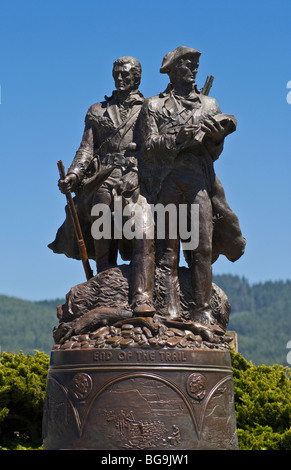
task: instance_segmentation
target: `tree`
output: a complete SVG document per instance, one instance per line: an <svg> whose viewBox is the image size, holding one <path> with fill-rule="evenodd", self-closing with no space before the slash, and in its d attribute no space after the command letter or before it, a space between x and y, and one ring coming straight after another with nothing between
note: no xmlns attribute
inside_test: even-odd
<svg viewBox="0 0 291 470"><path fill-rule="evenodd" d="M44 404L46 381L49 363L49 356L41 352L37 351L34 356L29 354L25 355L21 352L18 354L4 352L1 357L0 364L0 446L9 448L14 445L24 443L34 446L41 445L43 404Z"/></svg>
<svg viewBox="0 0 291 470"><path fill-rule="evenodd" d="M235 402L237 422L237 430L239 442L239 448L242 450L291 450L291 390L290 369L277 364L270 366L261 365L256 367L251 362L247 362L239 353L232 352L233 369L235 393Z"/></svg>

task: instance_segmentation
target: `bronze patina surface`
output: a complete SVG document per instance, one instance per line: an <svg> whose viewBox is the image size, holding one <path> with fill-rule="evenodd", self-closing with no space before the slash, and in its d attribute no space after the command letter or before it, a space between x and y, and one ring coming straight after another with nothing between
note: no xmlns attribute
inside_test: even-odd
<svg viewBox="0 0 291 470"><path fill-rule="evenodd" d="M55 252L83 261L87 280L74 286L67 292L65 303L57 308L58 323L53 332L54 343L48 376L43 425L44 449L166 450L177 449L237 449L237 443L232 374L228 330L230 306L226 293L212 281L212 265L222 254L233 262L243 255L246 242L242 234L237 216L228 205L222 184L215 174L214 163L221 156L226 137L236 130L237 121L233 115L222 113L215 98L208 97L214 76L208 77L203 88L198 90L196 80L201 52L181 45L164 56L160 72L169 75L169 84L164 92L146 99L140 91L141 65L137 59L127 56L114 61L112 73L116 89L104 101L91 105L86 115L84 131L80 145L66 175L60 160L59 189L67 198L66 218L49 247ZM183 250L187 266L179 266L180 251ZM91 270L90 261L96 261L97 274ZM118 255L130 264L117 264ZM162 228L158 223L161 212L164 216ZM173 207L172 218L164 213ZM108 219L103 219L102 213L107 213Z"/></svg>
<svg viewBox="0 0 291 470"><path fill-rule="evenodd" d="M52 352L47 387L47 396L44 415L44 449L63 449L144 450L215 449L236 450L237 446L236 426L233 397L233 383L230 356L229 352L194 349L184 349L162 348L158 349L122 348L92 349L78 350L58 350Z"/></svg>

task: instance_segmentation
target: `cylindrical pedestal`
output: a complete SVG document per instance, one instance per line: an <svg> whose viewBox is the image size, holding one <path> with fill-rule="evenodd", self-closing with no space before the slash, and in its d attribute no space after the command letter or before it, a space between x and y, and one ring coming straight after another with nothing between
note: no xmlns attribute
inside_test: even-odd
<svg viewBox="0 0 291 470"><path fill-rule="evenodd" d="M43 442L45 450L63 449L104 450L177 450L181 449L222 450L238 450L237 442L232 371L230 353L226 351L199 349L139 349L135 348L117 349L92 349L52 350L48 378L43 423Z"/></svg>

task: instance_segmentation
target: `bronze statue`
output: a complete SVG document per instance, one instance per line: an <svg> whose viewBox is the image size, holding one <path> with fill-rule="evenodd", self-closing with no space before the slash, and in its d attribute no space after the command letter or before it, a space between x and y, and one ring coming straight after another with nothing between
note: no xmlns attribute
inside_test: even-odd
<svg viewBox="0 0 291 470"><path fill-rule="evenodd" d="M132 264L133 276L133 297L132 302L134 314L153 314L155 310L152 303L153 281L153 275L154 263L153 254L140 259L142 252L137 248L143 241L134 239L129 244L125 238L121 240L115 238L113 223L109 236L96 239L92 236L91 226L98 217L92 214L92 207L96 205L107 205L113 213L114 196L119 194L125 204L132 203L141 204L146 215L146 202L139 194L138 187L137 160L136 156L137 150L134 140L135 126L144 98L138 88L141 78L141 65L137 59L126 56L116 60L113 65L113 76L116 88L111 97L106 97L104 102L94 104L89 109L85 118L85 127L81 143L73 161L68 170L67 176L59 181L59 189L65 194L71 191L76 193L74 200L85 242L89 258L96 260L97 272L101 272L117 265L118 248L125 260L133 258ZM56 253L63 253L72 258L80 259L78 247L69 213L64 223L59 229L55 241L48 246ZM145 217L142 222L135 222L146 225L151 222L149 217ZM154 252L149 246L148 252ZM149 240L148 245L154 242ZM145 271L142 276L143 266Z"/></svg>
<svg viewBox="0 0 291 470"><path fill-rule="evenodd" d="M54 333L55 340L64 342L74 335L92 331L102 325L112 325L130 318L133 323L146 325L156 336L160 323L192 331L204 339L224 344L230 309L224 294L212 281L212 265L221 253L234 262L244 253L245 240L241 232L238 219L227 203L222 185L214 171L214 162L222 153L225 137L236 129L236 119L232 115L222 114L215 99L207 96L213 80L212 75L200 93L195 82L201 53L192 48L182 46L164 56L160 72L169 74L170 82L165 92L145 100L138 88L141 76L141 67L138 61L130 57L121 58L114 63L113 72L116 88L111 97L90 107L85 120L85 129L81 144L65 178L59 181L60 190L64 193L75 191L74 203L79 217L89 258L96 260L97 274L86 282L72 288L66 299L66 304L58 309L60 324ZM113 225L116 212L113 203L117 195L122 199L122 204L134 210L134 224L141 229L142 237L116 238ZM54 252L80 259L77 242L70 220L68 216L50 247ZM110 236L96 239L92 236L92 227L99 217L91 208L101 204L110 208L112 220ZM177 210L174 225L185 230L171 237L169 217L165 217L165 235L161 240L157 234L158 225L153 207L166 208L173 205ZM192 206L200 208L196 222L197 246L188 242L192 227ZM180 242L183 248L189 268L179 268ZM123 259L130 260L130 267L117 265L118 249ZM186 218L182 219L179 210L181 206L186 207Z"/></svg>
<svg viewBox="0 0 291 470"><path fill-rule="evenodd" d="M222 114L215 99L208 96L213 77L208 78L202 90L198 91L195 82L201 52L182 45L164 57L160 73L169 74L170 82L164 93L145 100L138 88L141 72L140 62L130 57L121 58L114 63L113 72L116 88L111 97L91 106L86 116L82 142L66 176L60 162L61 178L58 185L67 198L67 217L50 248L54 251L83 261L87 280L71 288L64 304L57 308L59 323L53 332L54 342L48 375L43 424L44 449L162 450L189 449L215 450L237 449L237 443L230 347L231 336L227 335L230 307L226 294L212 282L212 265L221 253L233 262L243 254L245 245L237 217L227 203L222 185L215 174L214 162L221 154L226 136L236 130L236 120L233 115ZM179 266L180 244L184 251L188 267ZM89 259L96 260L97 274L90 273ZM117 252L131 264L117 265ZM105 219L99 211L100 207L110 217ZM122 217L116 219L121 207ZM106 225L108 233L100 229Z"/></svg>
<svg viewBox="0 0 291 470"><path fill-rule="evenodd" d="M209 325L214 323L210 302L212 283L212 264L222 252L233 261L239 258L244 252L245 240L242 236L237 218L227 204L222 186L215 174L213 164L222 152L225 137L236 129L236 121L233 116L222 114L215 99L198 92L195 82L199 64L200 51L182 46L165 55L160 72L169 75L170 83L165 92L146 100L139 116L140 139L143 149L139 163L140 177L144 192L153 204L160 203L165 207L171 204L178 206L186 202L189 215L191 205L199 204L199 242L197 248L184 251L190 268L193 300L191 319ZM172 318L181 317L181 310L179 293L177 288L180 244L179 237L171 238L166 234L165 240L161 241L157 254L157 263L165 272L168 308L167 315Z"/></svg>

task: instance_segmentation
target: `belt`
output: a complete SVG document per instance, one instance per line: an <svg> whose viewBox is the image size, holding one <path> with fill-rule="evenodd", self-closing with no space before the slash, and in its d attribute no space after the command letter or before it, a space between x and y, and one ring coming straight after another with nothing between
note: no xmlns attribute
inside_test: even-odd
<svg viewBox="0 0 291 470"><path fill-rule="evenodd" d="M100 158L102 166L129 166L133 167L136 166L136 159L134 156L130 156L126 157L122 154L108 154L110 155L105 155Z"/></svg>

